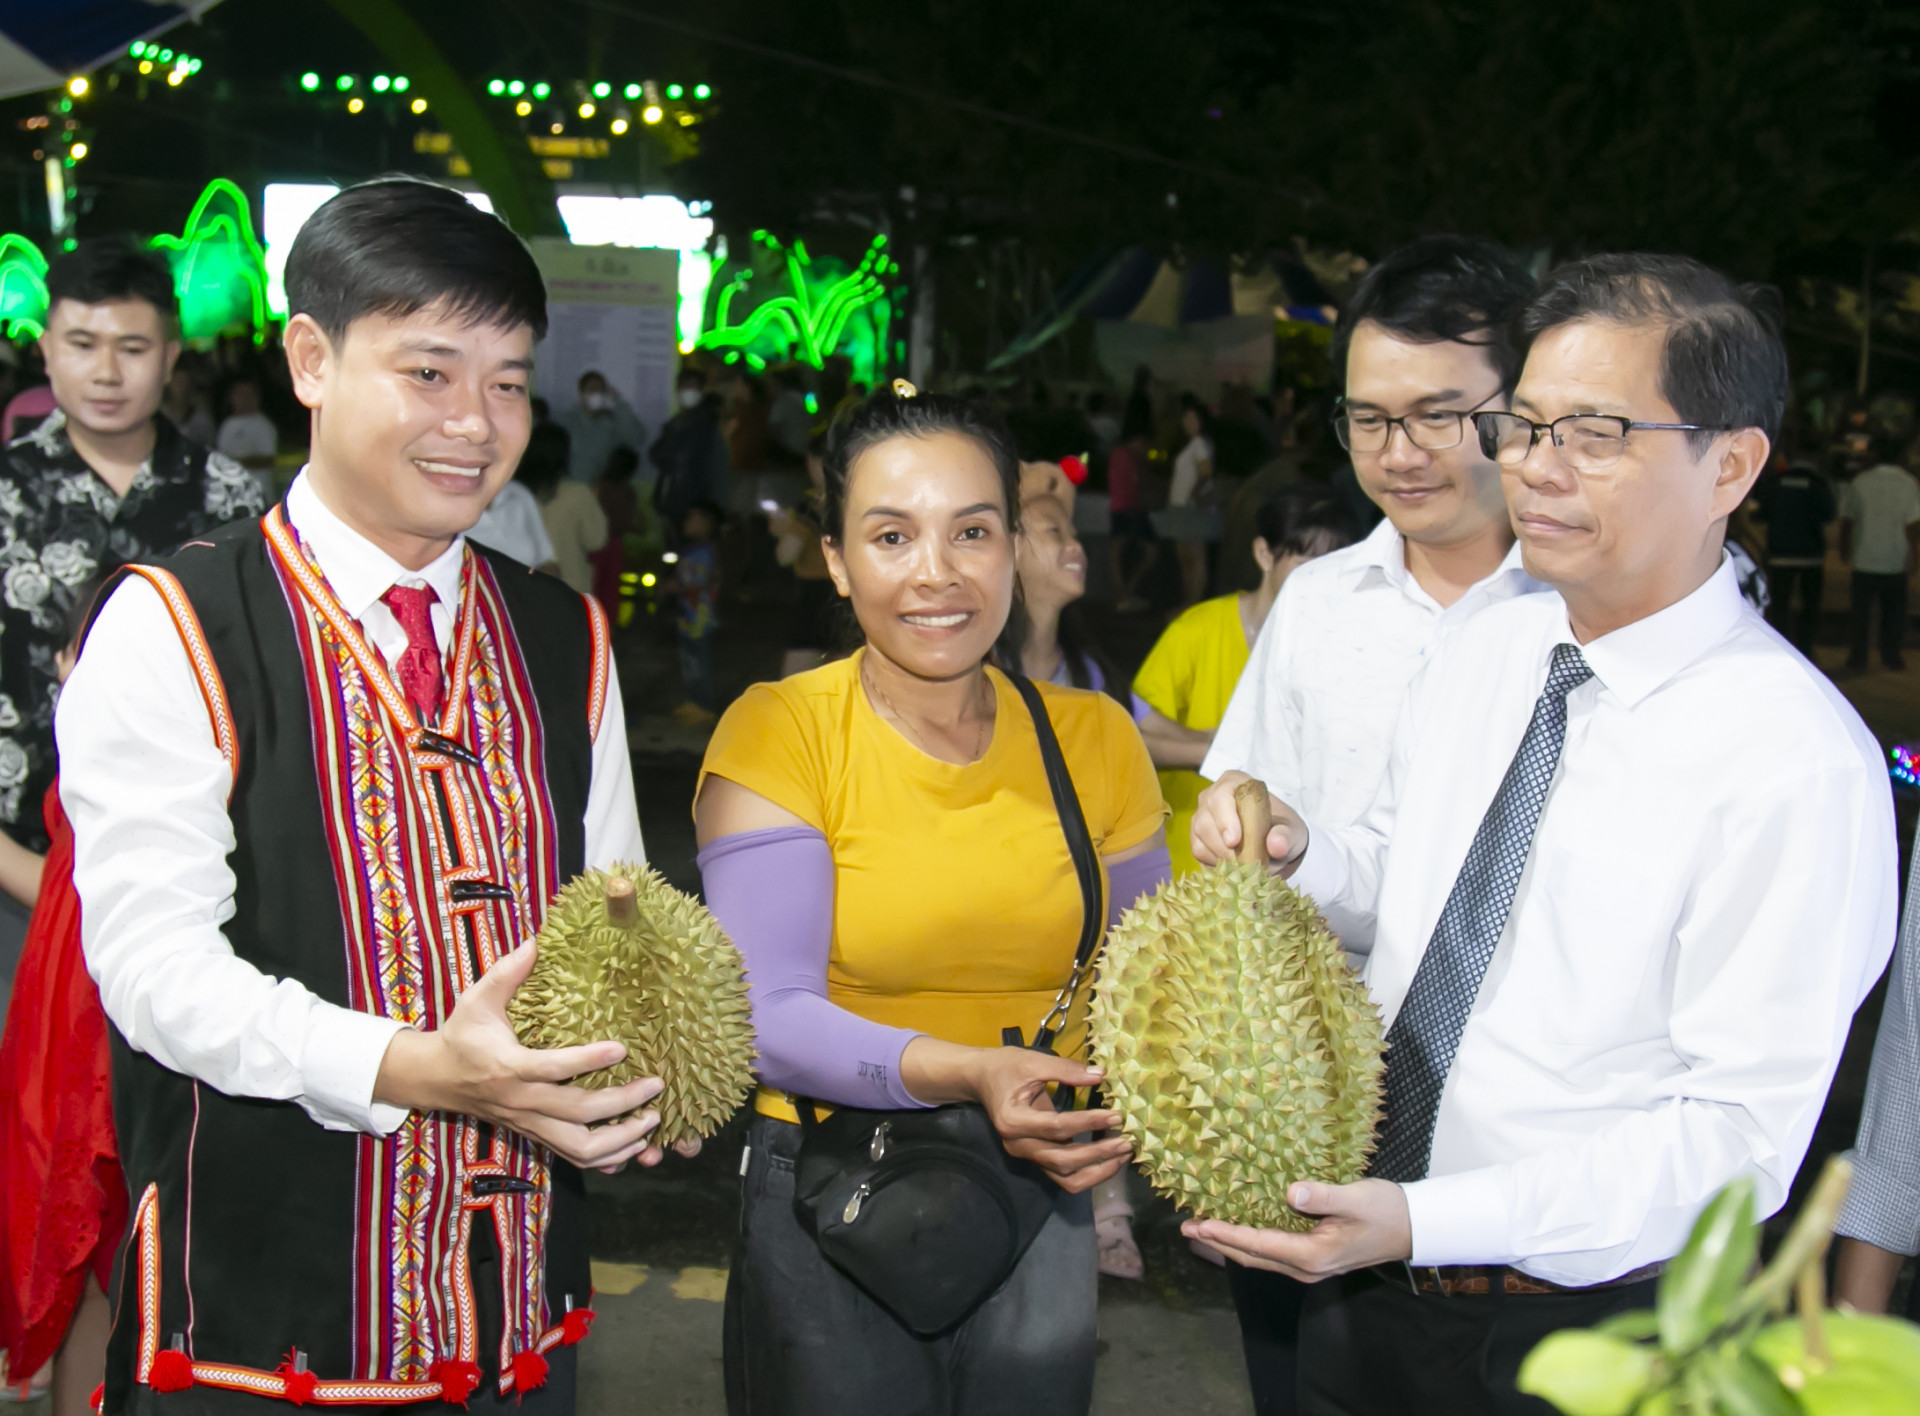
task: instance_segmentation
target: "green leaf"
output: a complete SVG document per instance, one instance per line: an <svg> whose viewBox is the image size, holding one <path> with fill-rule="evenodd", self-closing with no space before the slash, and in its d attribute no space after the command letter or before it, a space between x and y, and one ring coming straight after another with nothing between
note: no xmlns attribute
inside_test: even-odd
<svg viewBox="0 0 1920 1416"><path fill-rule="evenodd" d="M1912 1416L1920 1411L1920 1328L1893 1318L1831 1312L1823 1313L1823 1327L1832 1363L1816 1363L1805 1354L1803 1325L1795 1318L1771 1325L1756 1336L1752 1350L1798 1398L1808 1416Z"/></svg>
<svg viewBox="0 0 1920 1416"><path fill-rule="evenodd" d="M1708 1357L1709 1382L1720 1416L1806 1416L1803 1407L1783 1385L1770 1368L1737 1346L1730 1346Z"/></svg>
<svg viewBox="0 0 1920 1416"><path fill-rule="evenodd" d="M1726 1187L1709 1203L1697 1221L1687 1245L1669 1265L1659 1282L1658 1325L1662 1348L1670 1355L1685 1353L1706 1339L1718 1326L1753 1265L1759 1236L1754 1223L1754 1186L1751 1177L1742 1176Z"/></svg>
<svg viewBox="0 0 1920 1416"><path fill-rule="evenodd" d="M1649 1308L1617 1314L1595 1325L1594 1330L1628 1340L1650 1339L1659 1335L1658 1314Z"/></svg>
<svg viewBox="0 0 1920 1416"><path fill-rule="evenodd" d="M1552 1334L1531 1351L1519 1369L1518 1390L1544 1398L1568 1416L1627 1416L1645 1391L1652 1374L1654 1358L1650 1350L1602 1333L1583 1330L1565 1330Z"/></svg>

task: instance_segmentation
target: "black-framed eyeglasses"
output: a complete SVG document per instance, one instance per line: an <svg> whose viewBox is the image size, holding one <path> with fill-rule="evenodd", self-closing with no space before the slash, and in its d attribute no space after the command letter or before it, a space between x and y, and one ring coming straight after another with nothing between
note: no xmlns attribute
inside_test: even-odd
<svg viewBox="0 0 1920 1416"><path fill-rule="evenodd" d="M1551 437L1554 446L1568 465L1579 471L1597 471L1617 463L1624 454L1629 434L1635 431L1672 431L1717 433L1731 430L1728 426L1646 422L1615 415L1581 414L1567 415L1544 424L1510 412L1478 412L1472 415L1483 454L1503 466L1519 466L1543 437Z"/></svg>
<svg viewBox="0 0 1920 1416"><path fill-rule="evenodd" d="M1350 452L1377 453L1388 447L1394 426L1400 427L1412 445L1425 451L1443 451L1461 445L1465 421L1474 415L1474 411L1501 394L1497 389L1467 410L1431 409L1394 417L1369 409L1354 410L1347 407L1343 399L1335 408L1333 419L1336 435L1342 447Z"/></svg>

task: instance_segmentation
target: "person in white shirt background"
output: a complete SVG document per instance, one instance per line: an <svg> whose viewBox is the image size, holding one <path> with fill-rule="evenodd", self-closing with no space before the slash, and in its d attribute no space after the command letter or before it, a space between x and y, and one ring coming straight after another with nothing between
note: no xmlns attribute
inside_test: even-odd
<svg viewBox="0 0 1920 1416"><path fill-rule="evenodd" d="M1167 524L1166 537L1174 541L1182 580L1183 605L1192 605L1206 596L1208 572L1208 544L1218 540L1219 532L1210 501L1214 462L1210 412L1193 394L1182 395L1181 429L1186 440L1175 457L1166 511L1161 514Z"/></svg>
<svg viewBox="0 0 1920 1416"><path fill-rule="evenodd" d="M1840 557L1851 565L1850 606L1850 653L1844 669L1855 674L1867 671L1870 639L1876 638L1883 666L1894 673L1904 670L1903 646L1907 631L1909 582L1920 559L1920 483L1904 468L1892 462L1893 440L1876 434L1876 464L1856 474L1841 490L1838 507ZM1879 609L1877 626L1873 623L1876 601Z"/></svg>
<svg viewBox="0 0 1920 1416"><path fill-rule="evenodd" d="M598 370L588 370L580 376L577 386L578 401L574 407L560 411L556 419L570 437L570 477L591 486L608 473L610 455L617 446L628 446L638 453L646 449L646 429L633 410Z"/></svg>
<svg viewBox="0 0 1920 1416"><path fill-rule="evenodd" d="M1344 391L1336 410L1336 434L1350 453L1358 482L1386 517L1363 541L1301 565L1289 575L1266 619L1199 771L1213 780L1233 771L1257 777L1318 825L1343 828L1365 812L1385 771L1395 717L1408 684L1444 631L1493 604L1543 588L1523 570L1500 485L1500 468L1483 453L1467 415L1478 408L1505 408L1521 362L1507 327L1534 286L1519 257L1482 237L1440 236L1419 240L1384 257L1368 271L1340 316L1329 351ZM1294 1412L1295 1347L1304 1287L1284 1274L1234 1265L1228 1268L1258 1416ZM1366 947L1347 920L1350 949Z"/></svg>
<svg viewBox="0 0 1920 1416"><path fill-rule="evenodd" d="M1808 1145L1855 1011L1893 946L1896 854L1891 792L1877 745L1847 702L1740 598L1723 544L1726 524L1764 466L1787 399L1786 357L1770 302L1684 257L1599 256L1550 272L1518 323L1530 344L1511 410L1476 414L1482 446L1499 464L1526 568L1558 594L1513 597L1449 633L1405 697L1380 792L1359 823L1328 828L1277 800L1268 851L1298 889L1372 930L1365 978L1389 1028L1386 1110L1369 1178L1344 1186L1296 1183L1288 1201L1321 1222L1304 1235L1197 1222L1186 1230L1242 1260L1313 1281L1300 1336L1300 1409L1313 1413L1538 1411L1512 1388L1520 1360L1548 1332L1652 1304L1655 1279L1712 1193L1743 1172L1756 1177L1761 1214L1780 1208ZM1204 793L1193 831L1196 857L1220 860L1239 842L1229 772Z"/></svg>
<svg viewBox="0 0 1920 1416"><path fill-rule="evenodd" d="M538 269L517 236L450 190L406 178L347 188L303 226L289 256L287 352L296 394L312 413L311 460L268 519L192 542L161 571L129 574L100 610L56 717L87 960L115 1029L116 1123L133 1198L139 1281L125 1291L107 1378L105 1411L240 1412L313 1378L307 1399L349 1405L431 1400L571 1413L577 1323L562 1318L589 1295L577 1166L654 1162L655 1078L591 1093L564 1083L624 1055L616 1041L536 1053L517 1044L503 1008L532 965L531 937L559 873L645 859L603 613L559 583L469 550L462 533L510 476L530 434L527 382L546 307ZM524 725L529 695L540 704L540 730Z"/></svg>
<svg viewBox="0 0 1920 1416"><path fill-rule="evenodd" d="M278 452L278 433L272 421L261 412L258 386L249 378L243 377L234 381L228 388L229 415L220 423L215 440L217 450L252 470L264 474L270 471Z"/></svg>
<svg viewBox="0 0 1920 1416"><path fill-rule="evenodd" d="M557 569L557 556L536 493L518 477L503 485L467 534L473 541L499 551L532 568Z"/></svg>

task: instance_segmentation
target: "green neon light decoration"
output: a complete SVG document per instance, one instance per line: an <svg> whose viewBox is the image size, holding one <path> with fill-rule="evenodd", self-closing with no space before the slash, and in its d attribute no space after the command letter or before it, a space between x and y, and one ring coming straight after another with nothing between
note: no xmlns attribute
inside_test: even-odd
<svg viewBox="0 0 1920 1416"><path fill-rule="evenodd" d="M47 261L36 246L24 236L8 233L0 237L0 324L7 339L38 338L44 331L49 302L45 279Z"/></svg>
<svg viewBox="0 0 1920 1416"><path fill-rule="evenodd" d="M268 328L267 283L264 253L254 233L248 201L237 185L218 177L208 184L190 213L181 236L159 235L148 244L169 259L181 308L182 335L189 340L210 339L242 325L249 328L256 343L264 342Z"/></svg>
<svg viewBox="0 0 1920 1416"><path fill-rule="evenodd" d="M770 363L801 361L818 368L832 355L841 354L852 360L856 379L872 384L887 362L892 314L889 281L900 269L886 252L886 237L876 237L857 267L835 257L812 258L801 241L789 247L764 231L754 233L751 255L743 262L729 262L712 276L712 312L698 346L721 352L728 363L743 361L756 370Z"/></svg>

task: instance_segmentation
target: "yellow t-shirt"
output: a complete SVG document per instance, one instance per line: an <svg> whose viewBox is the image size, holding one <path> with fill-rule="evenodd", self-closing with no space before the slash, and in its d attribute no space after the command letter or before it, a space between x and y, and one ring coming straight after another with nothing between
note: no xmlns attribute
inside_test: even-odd
<svg viewBox="0 0 1920 1416"><path fill-rule="evenodd" d="M1162 634L1134 679L1132 691L1152 708L1183 727L1210 731L1220 724L1236 684L1250 657L1236 595L1231 594L1197 604L1180 615ZM1190 824L1204 780L1195 770L1169 768L1158 773L1161 790L1172 811L1168 829L1171 866L1176 877L1200 869L1190 850Z"/></svg>
<svg viewBox="0 0 1920 1416"><path fill-rule="evenodd" d="M860 651L853 658L750 689L723 714L701 768L757 793L824 833L836 864L834 926L827 982L831 1002L869 1020L968 1045L997 1046L1007 1025L1031 1036L1070 972L1083 921L1083 903L1027 709L1007 678L988 669L998 699L992 740L980 761L963 767L929 757L877 715L859 681ZM1106 694L1039 684L1097 851L1116 854L1152 838L1166 816L1146 747L1125 710ZM1084 1040L1084 996L1056 1048L1064 1055L1076 1055ZM757 1106L763 1114L795 1119L783 1096L763 1088Z"/></svg>

